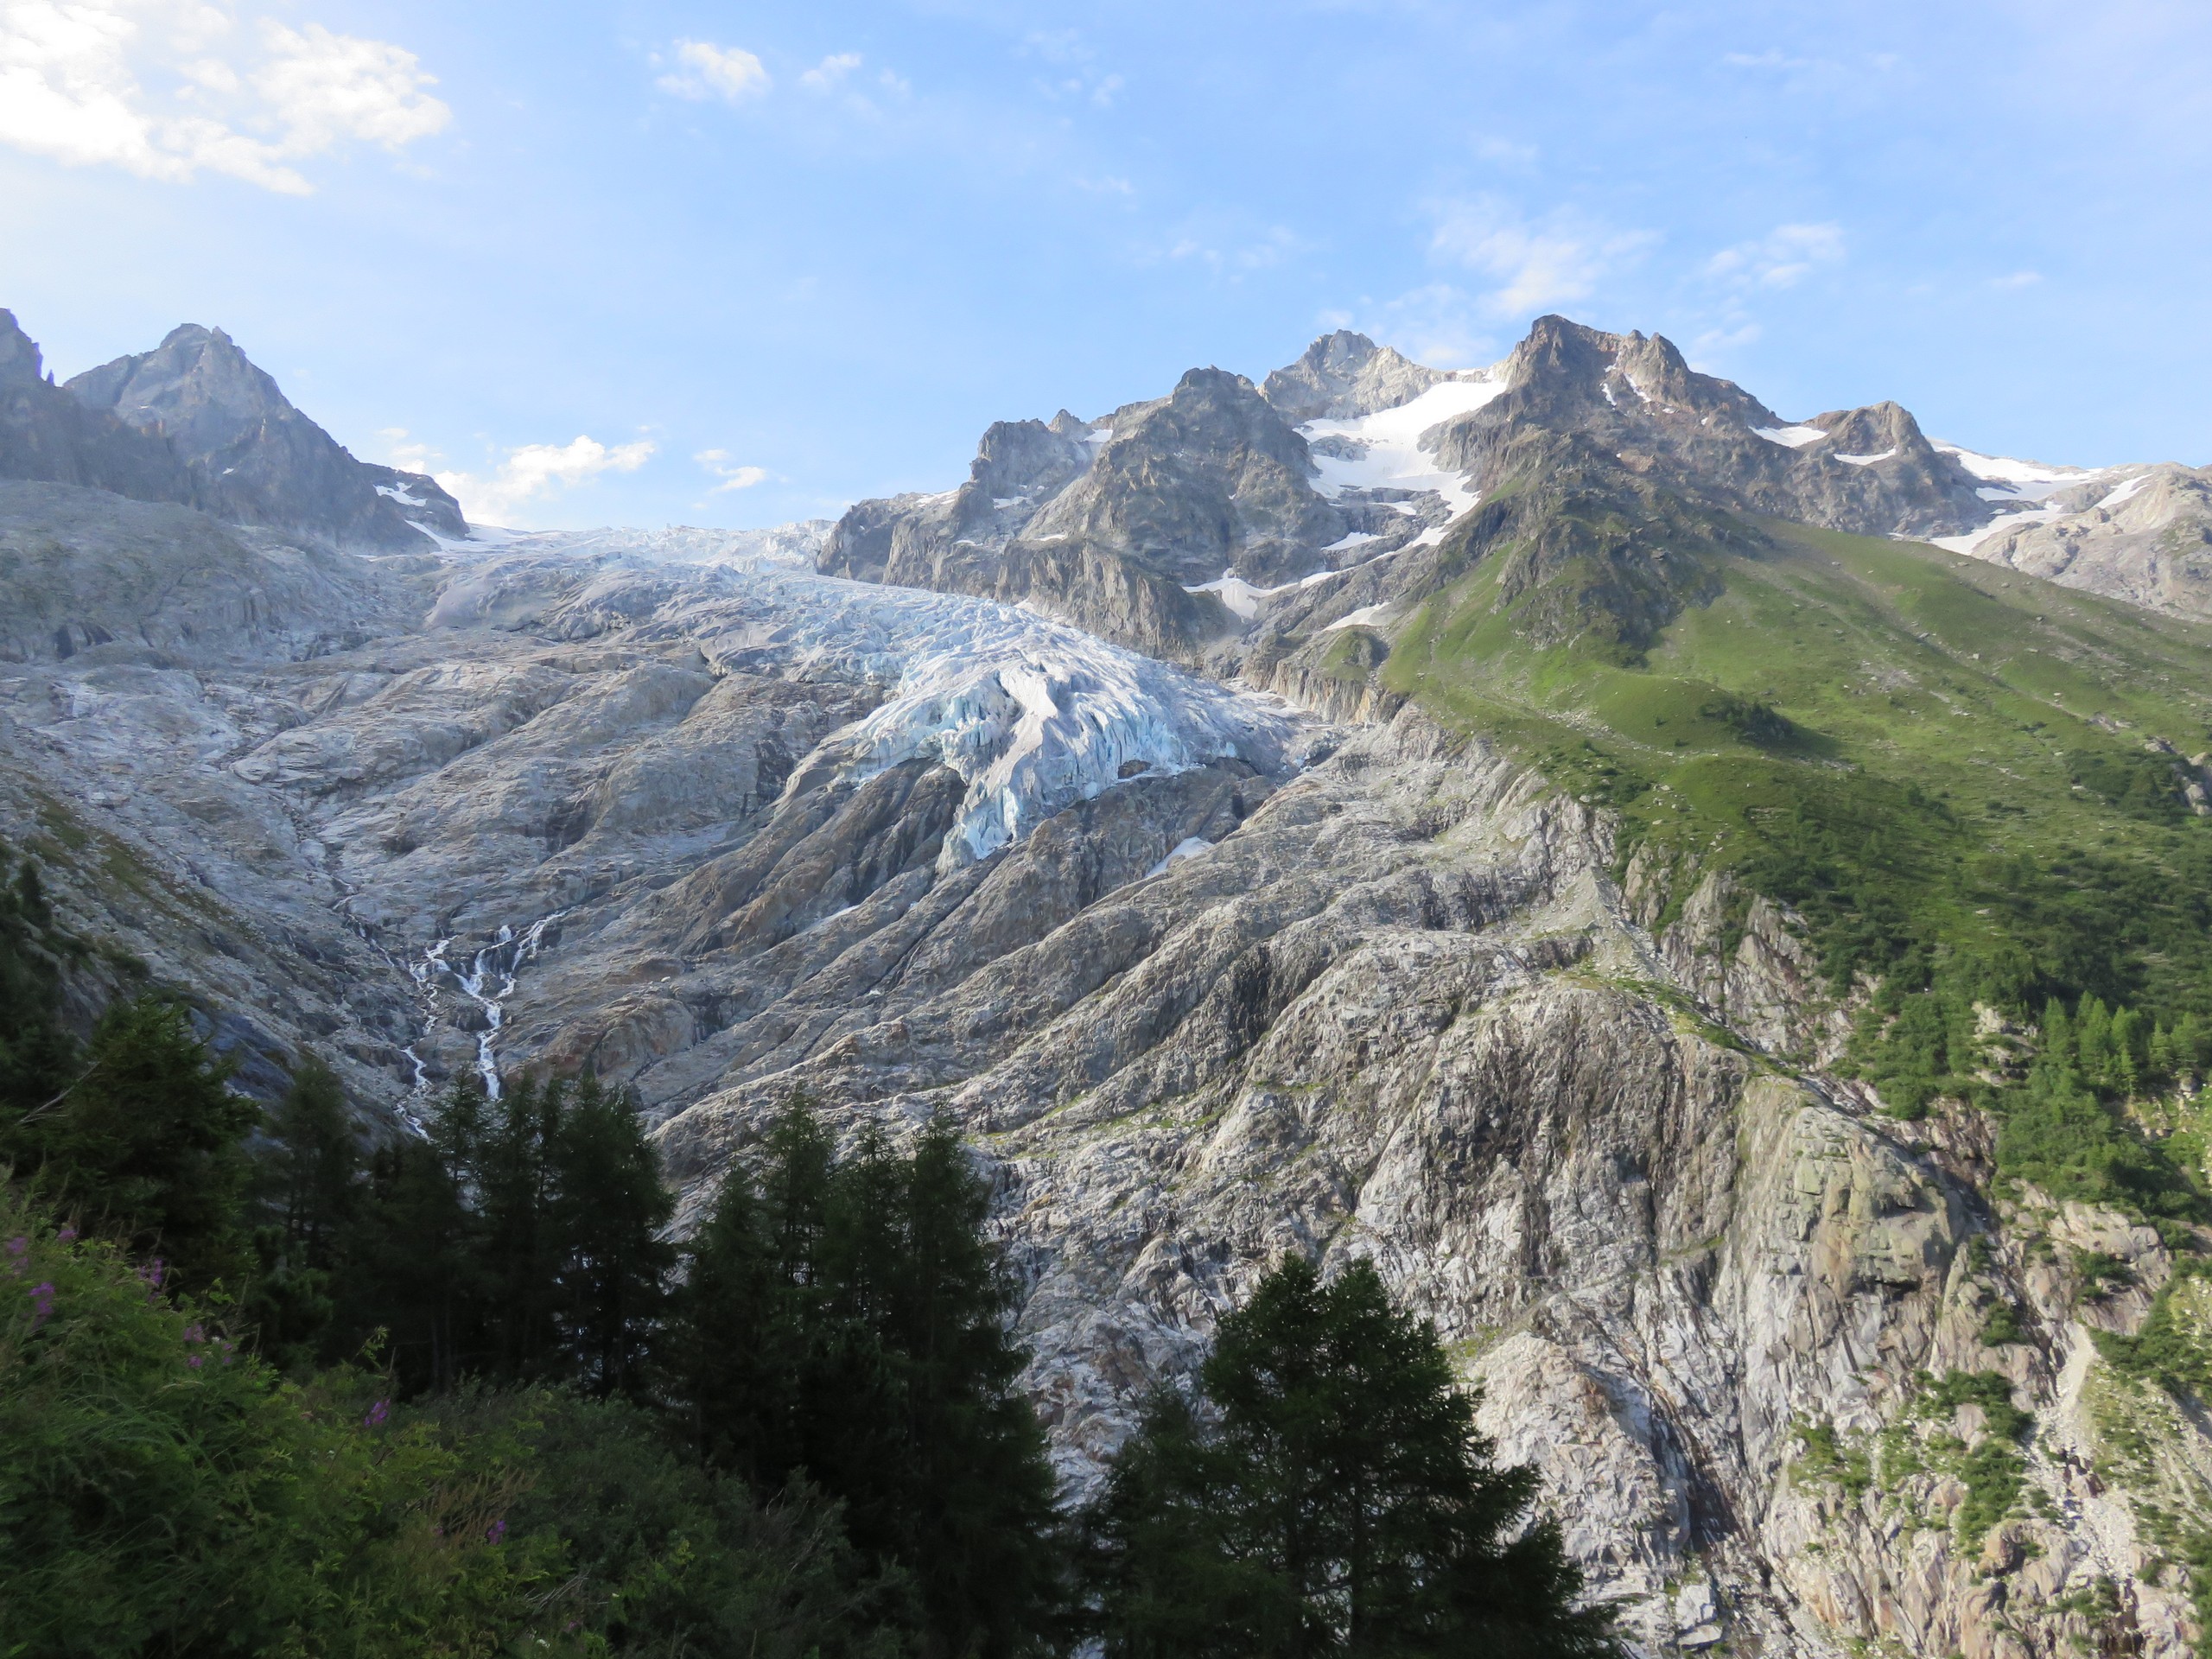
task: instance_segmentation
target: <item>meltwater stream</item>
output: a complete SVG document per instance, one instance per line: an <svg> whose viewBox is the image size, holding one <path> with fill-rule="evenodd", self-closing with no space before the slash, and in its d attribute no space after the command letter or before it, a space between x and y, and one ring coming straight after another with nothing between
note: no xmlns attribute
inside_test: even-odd
<svg viewBox="0 0 2212 1659"><path fill-rule="evenodd" d="M543 947L546 930L568 912L564 910L539 918L518 933L504 924L493 941L476 951L466 968L448 960L447 953L455 940L450 936L435 942L408 970L426 997L428 1020L435 1022L440 989L448 982L482 1011L486 1023L477 1034L477 1070L488 1099L498 1100L502 1090L494 1045L503 1027L505 1002L513 995L523 965L536 957ZM415 1067L417 1094L428 1091L428 1067L410 1046L405 1052Z"/></svg>

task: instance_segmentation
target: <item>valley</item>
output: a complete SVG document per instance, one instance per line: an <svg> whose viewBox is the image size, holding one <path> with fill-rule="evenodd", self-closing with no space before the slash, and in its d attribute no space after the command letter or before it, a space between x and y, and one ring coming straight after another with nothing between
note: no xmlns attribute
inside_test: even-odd
<svg viewBox="0 0 2212 1659"><path fill-rule="evenodd" d="M2030 468L1936 444L1894 403L1791 421L1650 339L1546 318L1494 368L1439 372L1342 331L1263 380L1196 368L1160 399L988 429L967 481L769 532L473 531L435 481L355 462L207 330L57 388L26 340L0 363L0 842L35 856L67 928L95 947L69 979L73 1018L142 986L185 990L245 1090L272 1098L307 1054L326 1059L380 1136L413 1136L455 1079L499 1086L584 1071L634 1093L687 1234L797 1093L846 1141L950 1121L971 1147L1020 1296L1014 1327L1063 1489L1078 1495L1276 1259L1369 1263L1448 1347L1503 1457L1534 1465L1571 1554L1642 1652L2178 1656L2197 1649L2212 1598L2212 1444L2202 1421L2212 1195L2201 1096L2212 1054L2212 522L2203 471L2166 462L2069 475L2018 524ZM196 416L146 431L109 413L124 380ZM251 499L210 462L251 451Z"/></svg>

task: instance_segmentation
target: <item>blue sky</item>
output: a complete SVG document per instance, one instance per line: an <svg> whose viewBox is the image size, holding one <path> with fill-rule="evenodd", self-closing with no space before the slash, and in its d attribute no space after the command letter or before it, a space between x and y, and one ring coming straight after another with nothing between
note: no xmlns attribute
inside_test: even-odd
<svg viewBox="0 0 2212 1659"><path fill-rule="evenodd" d="M1789 416L1894 397L1936 434L1983 449L2073 461L2212 457L2212 7L2195 0L1672 4L1325 3L578 4L555 0L0 0L0 294L64 375L152 342L180 320L221 325L356 453L460 474L474 517L524 524L779 523L897 489L949 487L992 418L1101 412L1211 362L1259 377L1340 322L1440 364L1493 361L1541 311L1666 334Z"/></svg>

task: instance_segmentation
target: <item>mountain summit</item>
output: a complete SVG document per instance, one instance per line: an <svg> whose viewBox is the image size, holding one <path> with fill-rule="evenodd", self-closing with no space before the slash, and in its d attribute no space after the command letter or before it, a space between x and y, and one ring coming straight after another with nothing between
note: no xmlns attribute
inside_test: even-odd
<svg viewBox="0 0 2212 1659"><path fill-rule="evenodd" d="M432 478L359 461L288 400L273 379L249 360L226 333L194 325L180 326L151 352L120 358L57 386L43 372L41 353L10 311L0 310L0 480L41 480L104 490L137 500L194 506L221 520L311 538L325 545L429 551L441 537L459 540L469 533L459 505Z"/></svg>
<svg viewBox="0 0 2212 1659"><path fill-rule="evenodd" d="M65 387L83 404L165 441L192 478L198 504L218 518L319 535L332 543L386 548L421 547L425 526L455 539L467 534L458 503L431 478L358 461L291 404L270 377L251 362L224 331L188 324L173 330L154 351L118 359L69 379Z"/></svg>

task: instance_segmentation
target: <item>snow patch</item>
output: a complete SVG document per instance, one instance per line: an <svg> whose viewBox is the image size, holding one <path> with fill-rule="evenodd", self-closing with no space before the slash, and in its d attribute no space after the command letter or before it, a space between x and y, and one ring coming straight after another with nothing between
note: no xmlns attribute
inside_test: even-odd
<svg viewBox="0 0 2212 1659"><path fill-rule="evenodd" d="M1353 531L1320 550L1324 553L1348 550L1380 539L1380 534L1374 532Z"/></svg>
<svg viewBox="0 0 2212 1659"><path fill-rule="evenodd" d="M1440 541L1448 524L1475 505L1478 498L1461 474L1441 469L1425 442L1434 427L1480 408L1503 393L1508 385L1501 371L1492 370L1438 383L1405 404L1360 417L1315 420L1298 429L1309 442L1326 438L1340 439L1347 455L1316 454L1317 491L1331 499L1350 490L1389 489L1435 493L1447 507L1447 524L1431 527L1408 545L1429 545Z"/></svg>
<svg viewBox="0 0 2212 1659"><path fill-rule="evenodd" d="M404 506L418 509L425 508L429 505L427 501L409 493L405 486L397 485L381 485L375 486L376 493Z"/></svg>
<svg viewBox="0 0 2212 1659"><path fill-rule="evenodd" d="M1792 425L1777 428L1751 428L1755 435L1784 447L1801 448L1825 438L1827 435L1823 429L1808 425Z"/></svg>
<svg viewBox="0 0 2212 1659"><path fill-rule="evenodd" d="M2065 516L2059 509L2025 510L1998 517L1981 527L1959 535L1926 538L1929 543L1961 554L1973 556L1980 543L2007 531L2034 524L2047 523Z"/></svg>
<svg viewBox="0 0 2212 1659"><path fill-rule="evenodd" d="M2126 480L2094 505L2095 509L2101 510L2112 508L2131 499L2150 481L2152 474L2145 474Z"/></svg>
<svg viewBox="0 0 2212 1659"><path fill-rule="evenodd" d="M1832 458L1847 464L1861 467L1875 464L1892 458L1899 453L1897 448L1894 447L1878 454L1864 455L1836 454Z"/></svg>
<svg viewBox="0 0 2212 1659"><path fill-rule="evenodd" d="M2088 469L1981 454L1947 442L1937 442L1932 446L1940 453L1949 456L1971 475L1999 487L1996 491L1986 488L1976 491L1984 499L2040 499L2093 480L2113 469Z"/></svg>
<svg viewBox="0 0 2212 1659"><path fill-rule="evenodd" d="M1393 602L1386 601L1357 608L1325 626L1321 631L1326 632L1350 626L1371 626L1383 621L1395 607Z"/></svg>
<svg viewBox="0 0 2212 1659"><path fill-rule="evenodd" d="M1216 843L1197 836L1185 838L1166 854L1161 861L1147 871L1144 879L1148 880L1164 874L1177 862L1196 856L1211 849Z"/></svg>

